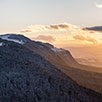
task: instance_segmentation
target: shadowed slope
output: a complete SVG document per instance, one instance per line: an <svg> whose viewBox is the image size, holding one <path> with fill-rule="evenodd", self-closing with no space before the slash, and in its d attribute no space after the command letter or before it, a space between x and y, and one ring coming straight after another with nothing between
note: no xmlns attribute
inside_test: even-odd
<svg viewBox="0 0 102 102"><path fill-rule="evenodd" d="M70 77L78 83L78 84L91 89L101 93L102 91L102 77L100 76L102 76L101 72L102 74L102 69L100 68L88 66L82 65L77 63L70 53L69 51L63 49L57 48L50 44L46 43L39 42L33 41L29 39L22 35L16 35L14 34L10 35L10 33L8 39L13 39L13 40L15 39L19 41L16 41L16 43L20 41L21 42L23 42L22 46L27 48L33 52L38 54L45 58L48 61L52 64L54 65L64 73ZM8 33L7 35L3 35L3 37L8 36Z"/></svg>
<svg viewBox="0 0 102 102"><path fill-rule="evenodd" d="M0 40L0 43L4 43L2 44L4 45L0 46L0 102L44 102L88 102L98 102L102 100L100 96L96 93L92 91L85 88L83 88L78 85L68 77L61 72L54 66L44 59L44 58L37 54L24 47L25 46L16 43L4 40Z"/></svg>

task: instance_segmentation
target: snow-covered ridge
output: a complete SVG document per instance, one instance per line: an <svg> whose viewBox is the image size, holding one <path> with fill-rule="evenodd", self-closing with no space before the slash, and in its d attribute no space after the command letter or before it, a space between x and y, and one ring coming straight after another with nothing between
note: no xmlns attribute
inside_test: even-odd
<svg viewBox="0 0 102 102"><path fill-rule="evenodd" d="M55 48L51 48L51 50L53 50L55 52L63 52L64 50L63 49L54 47Z"/></svg>
<svg viewBox="0 0 102 102"><path fill-rule="evenodd" d="M25 43L21 40L14 39L8 38L11 36L9 35L1 35L0 37L1 39L10 41L21 44L23 44Z"/></svg>

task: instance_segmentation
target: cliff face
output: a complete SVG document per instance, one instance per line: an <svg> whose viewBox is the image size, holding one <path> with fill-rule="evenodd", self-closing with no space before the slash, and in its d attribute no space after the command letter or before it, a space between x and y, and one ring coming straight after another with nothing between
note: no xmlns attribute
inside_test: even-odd
<svg viewBox="0 0 102 102"><path fill-rule="evenodd" d="M15 42L0 39L0 102L101 102L102 98L100 95L88 89L82 87L77 84L71 79L60 71L53 65L38 54L37 54L25 47L21 44L18 44L17 41Z"/></svg>

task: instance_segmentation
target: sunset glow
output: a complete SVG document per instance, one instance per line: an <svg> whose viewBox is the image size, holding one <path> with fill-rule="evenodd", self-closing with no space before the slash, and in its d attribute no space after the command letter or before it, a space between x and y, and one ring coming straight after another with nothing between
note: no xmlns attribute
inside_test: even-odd
<svg viewBox="0 0 102 102"><path fill-rule="evenodd" d="M85 27L91 26L90 27L97 25L101 25L102 19L101 20L102 15L102 11L101 6L102 2L94 0L86 0L84 1L80 0L74 1L68 0L64 0L63 2L60 0L50 0L52 1L46 0L42 1L40 0L34 1L36 0L31 0L29 3L28 0L4 0L0 0L0 7L1 7L0 11L1 15L0 20L0 34L13 33L18 33L23 34L32 39L36 40L45 41L43 42L50 42L56 45L64 45L60 47L69 45L70 46L74 46L74 44L80 46L87 45L91 45L95 44L102 43L102 41L101 32L89 31L81 30ZM40 36L45 36L45 40L44 38ZM47 41L47 37L49 36L48 41ZM77 38L75 37L76 35L77 37ZM83 38L83 39L80 38L84 37ZM54 39L54 40L50 40L52 39Z"/></svg>
<svg viewBox="0 0 102 102"><path fill-rule="evenodd" d="M35 40L39 40L44 42L48 42L53 44L59 47L59 46L61 47L78 45L76 46L91 46L101 44L102 42L101 37L102 39L101 34L101 32L94 31L84 30L80 27L73 25L65 23L60 23L62 24L58 24L44 25L36 25L32 26L34 25L29 26L26 28L20 31L19 33L22 33L27 36L29 35L31 39ZM49 39L48 37L49 35ZM42 36L44 37L41 37Z"/></svg>
<svg viewBox="0 0 102 102"><path fill-rule="evenodd" d="M0 0L0 102L102 102L102 0Z"/></svg>
<svg viewBox="0 0 102 102"><path fill-rule="evenodd" d="M64 48L68 49L70 47L82 47L86 47L84 48L90 47L94 47L93 50L97 49L96 46L101 46L102 42L102 32L101 28L102 16L102 2L99 0L76 0L78 1L72 0L46 0L30 0L30 2L27 0L0 0L0 8L1 6L0 12L1 16L0 17L0 34L4 34L8 33L12 34L13 33L18 34L22 34L33 40L38 41L50 43L59 48ZM72 52L73 56L77 57L75 53ZM86 29L87 28L91 29L92 28L94 30L90 30ZM97 27L95 28L92 27Z"/></svg>

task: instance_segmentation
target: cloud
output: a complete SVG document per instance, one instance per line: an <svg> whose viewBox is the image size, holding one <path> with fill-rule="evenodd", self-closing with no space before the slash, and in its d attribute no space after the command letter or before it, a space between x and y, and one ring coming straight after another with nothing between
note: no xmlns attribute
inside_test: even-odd
<svg viewBox="0 0 102 102"><path fill-rule="evenodd" d="M22 30L19 32L24 33L28 33L33 31L30 30Z"/></svg>
<svg viewBox="0 0 102 102"><path fill-rule="evenodd" d="M45 26L46 29L51 30L62 30L60 29L65 30L69 29L69 25L65 24L61 24L57 25L53 25Z"/></svg>
<svg viewBox="0 0 102 102"><path fill-rule="evenodd" d="M99 4L95 2L95 6L98 8L102 8L102 4Z"/></svg>
<svg viewBox="0 0 102 102"><path fill-rule="evenodd" d="M95 39L88 36L84 37L86 36L79 35L76 35L72 37L76 40L85 41L87 41L95 44L96 42L97 44L97 40L95 40Z"/></svg>
<svg viewBox="0 0 102 102"><path fill-rule="evenodd" d="M27 27L27 28L20 31L22 33L28 33L31 32L29 33L33 32L37 32L50 31L65 31L78 29L78 27L77 26L65 23L61 24L57 24L45 25L32 25Z"/></svg>
<svg viewBox="0 0 102 102"><path fill-rule="evenodd" d="M55 42L56 40L56 38L52 36L48 35L40 35L36 37L31 38L34 40L38 40L50 42Z"/></svg>
<svg viewBox="0 0 102 102"><path fill-rule="evenodd" d="M85 40L85 37L80 35L76 35L72 37L76 40Z"/></svg>
<svg viewBox="0 0 102 102"><path fill-rule="evenodd" d="M44 25L31 25L26 28L21 30L20 32L23 33L27 33L40 32L47 30L46 29ZM26 31L30 31L31 32L26 32Z"/></svg>
<svg viewBox="0 0 102 102"><path fill-rule="evenodd" d="M102 26L96 26L92 27L88 27L82 29L84 30L89 31L91 31L91 33L94 33L95 31L100 32L102 32Z"/></svg>
<svg viewBox="0 0 102 102"><path fill-rule="evenodd" d="M83 46L95 44L95 45L101 43L102 41L100 39L101 33L96 31L97 29L87 30L89 29L79 27L68 23L59 23L61 24L57 24L43 25L31 25L27 27L26 28L21 30L21 33L25 34L23 35L31 36L29 37L33 40L45 42L48 42L58 46ZM101 26L99 27L98 25L98 29L99 31L102 27Z"/></svg>

